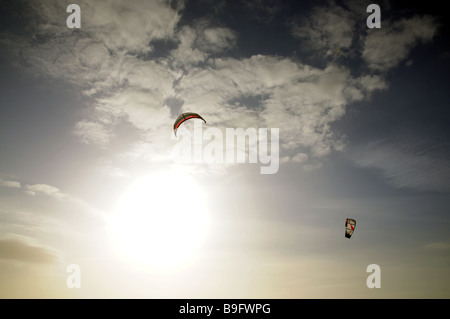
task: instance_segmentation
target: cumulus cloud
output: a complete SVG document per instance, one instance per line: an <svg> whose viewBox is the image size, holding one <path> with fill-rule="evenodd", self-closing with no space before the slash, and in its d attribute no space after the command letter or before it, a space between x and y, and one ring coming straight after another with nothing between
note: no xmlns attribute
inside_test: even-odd
<svg viewBox="0 0 450 319"><path fill-rule="evenodd" d="M199 45L200 49L207 52L209 51L214 53L221 52L227 49L234 47L236 43L236 34L231 29L222 27L212 27L204 30Z"/></svg>
<svg viewBox="0 0 450 319"><path fill-rule="evenodd" d="M357 101L370 99L372 93L381 90L387 89L389 85L385 78L381 76L377 75L363 75L356 78L352 78L350 81L350 85L345 88L344 91L345 96L351 101Z"/></svg>
<svg viewBox="0 0 450 319"><path fill-rule="evenodd" d="M155 128L154 124L168 117L169 112L159 109L165 104L165 100L172 95L171 91L174 80L178 77L177 72L172 72L166 62L159 63L145 58L152 51L151 41L161 39L170 39L174 37L174 29L180 17L179 11L184 7L182 1L142 1L138 0L127 3L115 0L110 0L105 3L94 3L85 0L78 3L82 9L82 28L78 30L69 30L65 25L65 4L60 2L44 1L27 5L28 10L35 11L37 18L32 15L26 21L30 32L25 35L17 34L12 30L3 33L4 37L1 43L30 67L32 72L56 79L60 79L79 86L84 95L92 98L92 107L87 117L74 124L74 133L82 142L106 149L116 137L115 126L121 120L128 120L139 129ZM234 37L224 29L214 30L206 30L204 41L205 46L214 44L217 51Z"/></svg>
<svg viewBox="0 0 450 319"><path fill-rule="evenodd" d="M335 60L342 55L346 55L357 62L360 57L372 71L385 72L391 69L407 58L412 49L419 43L425 43L431 40L437 32L438 24L432 16L427 15L393 20L383 19L381 28L368 29L365 22L361 17L365 16L368 3L347 1L344 7L337 5L334 1L330 1L327 5L315 7L307 15L297 18L291 24L291 32L293 36L301 41L301 51L310 54L312 58L320 58L330 61ZM382 7L389 10L389 4L385 2Z"/></svg>
<svg viewBox="0 0 450 319"><path fill-rule="evenodd" d="M412 49L417 43L430 41L437 32L437 25L433 17L427 15L425 16L415 16L411 18L392 22L384 22L382 28L378 29L369 29L367 37L365 39L362 56L370 68L377 71L386 71L396 66L402 61L406 59Z"/></svg>
<svg viewBox="0 0 450 319"><path fill-rule="evenodd" d="M18 34L14 29L3 32L1 43L18 56L35 70L45 75L63 79L90 88L90 92L96 92L92 86L105 89L120 84L120 71L121 61L130 56L135 58L140 55L145 55L152 48L147 44L154 39L171 38L180 16L179 12L182 8L182 2L173 2L177 5L170 6L167 1L151 1L137 0L126 3L119 0L109 0L101 3L82 0L78 3L82 10L82 28L78 30L71 30L66 27L66 3L59 1L39 1L22 4L23 8L18 8L16 14L22 17L27 32ZM27 15L18 10L35 13Z"/></svg>
<svg viewBox="0 0 450 319"><path fill-rule="evenodd" d="M60 199L67 196L66 195L60 192L61 191L57 188L46 184L36 184L32 185L25 185L26 193L33 196L40 195L45 195L59 199Z"/></svg>
<svg viewBox="0 0 450 319"><path fill-rule="evenodd" d="M355 22L351 12L337 5L332 4L325 7L315 7L308 15L295 20L292 26L292 35L303 40L303 44L305 51L327 57L337 54L339 49L347 49L352 45L353 30Z"/></svg>
<svg viewBox="0 0 450 319"><path fill-rule="evenodd" d="M281 141L283 149L293 151L293 156L303 148L311 151L313 156L321 157L327 154L333 149L342 149L343 143L341 137L334 134L331 129L330 124L345 115L345 106L350 102L364 97L369 93L385 87L384 80L376 78L364 78L364 81L353 79L347 69L336 65L331 65L324 70L296 63L288 58L258 55L247 59L217 59L206 68L198 68L188 74L180 81L178 95L183 97L185 110L194 108L209 118L208 122L217 127L255 127L282 128ZM358 90L358 97L348 94L348 89L354 86ZM257 103L247 103L249 96L260 97Z"/></svg>
<svg viewBox="0 0 450 319"><path fill-rule="evenodd" d="M230 29L225 27L220 27L212 26L211 23L205 20L201 20L192 26L187 25L182 27L176 36L179 44L178 47L171 52L169 57L172 64L177 67L184 69L189 69L202 63L212 56L226 52L226 51L235 47L237 42L237 33Z"/></svg>
<svg viewBox="0 0 450 319"><path fill-rule="evenodd" d="M4 31L0 43L18 56L31 68L47 77L61 79L77 85L89 100L89 108L74 126L74 134L84 143L107 150L120 134L120 123L128 123L135 129L136 137L122 154L132 158L142 158L153 161L169 159L170 133L175 113L170 101L177 101L177 112L194 110L207 117L208 124L222 129L226 127L243 128L254 127L281 128L281 148L283 161L291 160L304 163L322 158L334 150L344 150L345 138L333 131L331 124L344 116L349 103L369 99L373 92L387 88L388 84L382 75L372 74L353 75L347 65L339 64L334 57L337 51L350 49L355 35L355 12L330 2L326 6L313 8L306 18L297 20L291 25L292 34L326 62L324 68L315 68L288 57L264 55L245 57L226 57L229 50L236 49L239 35L236 31L207 19L200 19L179 26L184 2L151 1L137 0L129 3L117 0L108 0L107 4L82 1L83 21L81 30L67 30L63 15L56 13L66 8L63 4L49 1L28 5L38 13L29 19L28 28L31 34L23 35L11 30ZM431 39L435 31L435 24L432 18L425 16L384 24L382 29L371 30L363 40L364 48L360 55L372 70L385 71L399 63L417 43ZM252 1L249 6L270 11L270 17L282 9L271 1ZM163 43L169 43L159 54L152 55ZM391 54L387 54L381 47L398 48Z"/></svg>
<svg viewBox="0 0 450 319"><path fill-rule="evenodd" d="M110 143L111 139L115 136L111 129L107 127L103 124L98 122L94 122L84 119L76 123L74 130L74 134L79 137L80 137L83 142L87 144L94 144L99 146L103 148L107 147Z"/></svg>
<svg viewBox="0 0 450 319"><path fill-rule="evenodd" d="M194 65L198 64L206 59L207 54L204 52L193 46L197 37L195 29L189 26L184 26L178 34L179 43L178 48L171 53L174 60L174 64L179 67Z"/></svg>
<svg viewBox="0 0 450 319"><path fill-rule="evenodd" d="M7 180L0 178L0 187L11 188L21 188L21 186L20 182L11 180Z"/></svg>

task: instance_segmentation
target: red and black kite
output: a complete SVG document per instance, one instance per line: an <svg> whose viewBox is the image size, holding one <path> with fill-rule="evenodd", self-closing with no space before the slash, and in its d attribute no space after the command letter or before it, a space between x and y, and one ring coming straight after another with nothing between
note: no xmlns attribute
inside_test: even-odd
<svg viewBox="0 0 450 319"><path fill-rule="evenodd" d="M187 120L197 118L203 120L206 124L206 122L199 114L191 112L184 112L186 113L182 113L176 120L174 124L174 132L176 137L177 128L178 129L181 124Z"/></svg>

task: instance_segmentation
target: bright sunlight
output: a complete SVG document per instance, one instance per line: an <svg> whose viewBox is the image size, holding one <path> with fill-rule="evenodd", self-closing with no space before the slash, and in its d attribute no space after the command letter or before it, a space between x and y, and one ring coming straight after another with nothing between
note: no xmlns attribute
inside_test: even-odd
<svg viewBox="0 0 450 319"><path fill-rule="evenodd" d="M136 266L161 270L171 269L185 265L194 254L205 238L209 222L205 194L193 177L186 173L169 171L162 173L154 173L135 180L126 190L118 200L116 210L111 225L111 229L118 253L127 261L131 262Z"/></svg>

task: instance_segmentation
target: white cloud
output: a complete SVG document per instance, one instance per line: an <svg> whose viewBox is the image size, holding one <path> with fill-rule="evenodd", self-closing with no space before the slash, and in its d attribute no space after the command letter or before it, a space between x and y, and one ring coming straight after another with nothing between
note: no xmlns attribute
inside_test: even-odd
<svg viewBox="0 0 450 319"><path fill-rule="evenodd" d="M228 28L210 26L210 22L203 20L196 23L193 27L189 26L183 26L177 35L179 45L171 54L170 58L175 66L189 69L205 61L213 54L222 53L236 46L237 37L237 33Z"/></svg>
<svg viewBox="0 0 450 319"><path fill-rule="evenodd" d="M365 75L355 79L355 85L360 88L367 94L369 95L373 92L377 90L383 90L388 88L388 84L384 78L377 75Z"/></svg>
<svg viewBox="0 0 450 319"><path fill-rule="evenodd" d="M115 136L113 132L102 123L94 122L86 120L82 120L75 124L74 134L79 137L80 137L83 142L87 144L94 144L99 146L105 149L109 144L112 138Z"/></svg>
<svg viewBox="0 0 450 319"><path fill-rule="evenodd" d="M383 19L381 28L367 29L360 16L367 14L363 3L347 1L346 6L349 10L337 5L334 1L330 1L328 5L313 8L308 15L297 18L291 25L292 35L301 40L301 50L315 58L339 58L343 53L352 58L361 56L372 71L380 71L385 72L391 69L407 58L414 46L430 41L436 33L438 26L434 18L428 15L411 17L395 21ZM352 44L353 40L358 40L362 46L361 50ZM382 7L389 10L389 3L383 3ZM365 29L364 33L359 26L360 22Z"/></svg>
<svg viewBox="0 0 450 319"><path fill-rule="evenodd" d="M182 2L177 3L181 5L176 8L172 8L167 1L155 1L135 0L127 2L116 0L109 0L101 3L83 0L79 4L83 12L83 30L88 30L93 37L101 40L105 44L107 48L115 52L119 52L124 50L132 52L145 52L149 50L148 42L155 39L169 38L173 36L174 29L180 18L179 12L182 7Z"/></svg>
<svg viewBox="0 0 450 319"><path fill-rule="evenodd" d="M146 54L152 48L147 44L154 39L172 38L174 34L174 29L180 18L179 11L182 5L174 9L165 1L152 1L136 0L126 3L119 0L110 0L102 2L94 2L82 0L78 3L82 11L82 28L78 30L67 29L65 20L67 16L64 4L60 2L48 1L31 2L28 9L35 13L28 22L30 33L22 36L12 33L4 32L1 43L31 66L33 70L55 78L60 78L90 88L84 92L92 94L121 84L121 66L124 59Z"/></svg>
<svg viewBox="0 0 450 319"><path fill-rule="evenodd" d="M292 157L292 161L295 162L301 163L306 162L308 158L307 154L303 153L299 153L297 154Z"/></svg>
<svg viewBox="0 0 450 319"><path fill-rule="evenodd" d="M365 60L371 69L379 71L386 71L398 65L403 60L407 58L411 50L417 43L430 41L436 33L437 29L437 25L433 17L427 15L420 17L418 16L393 22L384 21L381 29L369 29L364 44L364 49L361 55Z"/></svg>
<svg viewBox="0 0 450 319"><path fill-rule="evenodd" d="M189 26L184 26L178 34L179 44L178 48L171 53L175 66L179 67L195 65L206 60L207 54L198 49L194 47L194 43L196 39L197 35L195 29Z"/></svg>
<svg viewBox="0 0 450 319"><path fill-rule="evenodd" d="M306 16L296 19L292 26L292 35L303 40L303 46L309 51L321 55L325 57L337 54L339 49L345 49L351 46L355 21L352 17L352 13L334 4L326 7L319 7L313 8L311 12Z"/></svg>
<svg viewBox="0 0 450 319"><path fill-rule="evenodd" d="M373 92L380 90L384 90L388 88L388 84L384 78L378 75L364 75L357 78L351 79L351 84L344 91L345 96L351 101L358 101L371 98Z"/></svg>
<svg viewBox="0 0 450 319"><path fill-rule="evenodd" d="M332 131L330 124L345 115L345 106L352 101L365 97L375 90L385 88L386 84L381 78L368 76L357 79L352 78L347 69L331 64L323 70L299 64L288 58L257 55L247 59L217 59L206 68L196 68L184 76L178 84L178 97L184 100L183 110L194 109L208 118L207 122L217 127L256 127L281 128L282 147L286 150L293 150L293 156L300 151L308 149L316 159L326 155L333 149L342 150L344 145L340 136L336 136ZM258 106L236 105L229 102L245 96L264 96ZM351 87L358 91L358 96L347 94Z"/></svg>
<svg viewBox="0 0 450 319"><path fill-rule="evenodd" d="M228 28L220 27L214 27L212 28L206 28L203 33L204 33L203 38L201 41L200 48L204 51L208 52L209 51L214 53L223 51L230 48L234 47L236 44L236 35L233 31Z"/></svg>
<svg viewBox="0 0 450 319"><path fill-rule="evenodd" d="M45 184L35 184L31 185L25 185L26 193L33 196L40 195L46 195L57 199L61 199L67 196L66 194L61 193L59 189L55 187Z"/></svg>
<svg viewBox="0 0 450 319"><path fill-rule="evenodd" d="M0 178L0 187L11 188L21 188L21 186L20 182L11 180L3 180L5 179Z"/></svg>
<svg viewBox="0 0 450 319"><path fill-rule="evenodd" d="M62 6L47 2L35 10L42 13L41 18L35 21L35 34L44 40L35 42L28 37L7 34L3 42L37 70L52 78L63 79L81 86L83 92L91 101L87 115L74 125L74 133L82 142L106 149L120 136L120 123L132 124L136 138L123 148L123 154L131 158L142 158L153 161L167 159L172 145L169 141L174 112L166 102L171 99L180 100L181 110L198 112L207 118L208 124L222 129L226 127L255 127L280 128L282 158L305 162L298 154L308 154L308 161L322 158L334 150L344 150L344 139L333 131L331 124L344 116L349 103L369 98L374 91L387 89L388 85L383 76L367 74L353 76L347 66L329 62L323 69L315 68L286 57L259 55L243 58L225 58L223 54L237 46L238 33L226 27L215 25L214 21L201 19L179 27L181 3L176 8L163 1L136 1L132 3L110 0L106 4L82 1L83 19L82 28L76 31L55 27L51 18ZM371 30L365 41L363 57L373 69L393 67L419 41L429 39L434 34L435 26L430 17L416 17L388 25L380 30ZM313 9L308 18L294 23L292 27L293 36L306 39L311 49L324 57L333 56L336 50L351 48L356 19L353 12L331 3L327 7ZM151 61L152 41L162 39L178 45L165 53L167 55ZM400 49L392 56L381 55L378 46L383 39L396 42Z"/></svg>

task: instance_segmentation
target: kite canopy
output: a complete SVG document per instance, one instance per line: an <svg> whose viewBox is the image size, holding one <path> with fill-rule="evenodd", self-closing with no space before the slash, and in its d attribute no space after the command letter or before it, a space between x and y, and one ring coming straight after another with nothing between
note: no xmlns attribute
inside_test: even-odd
<svg viewBox="0 0 450 319"><path fill-rule="evenodd" d="M206 124L206 122L199 114L191 112L184 112L186 113L182 113L175 121L174 125L174 129L175 137L178 128L181 124L187 120L191 119L196 118L203 120Z"/></svg>
<svg viewBox="0 0 450 319"><path fill-rule="evenodd" d="M346 219L345 228L345 237L347 238L351 238L352 235L356 226L356 220L348 218Z"/></svg>

